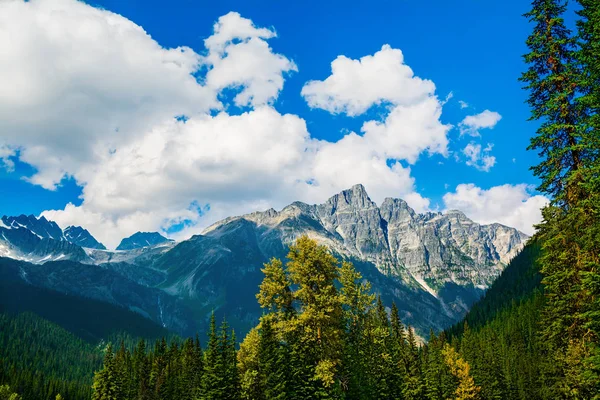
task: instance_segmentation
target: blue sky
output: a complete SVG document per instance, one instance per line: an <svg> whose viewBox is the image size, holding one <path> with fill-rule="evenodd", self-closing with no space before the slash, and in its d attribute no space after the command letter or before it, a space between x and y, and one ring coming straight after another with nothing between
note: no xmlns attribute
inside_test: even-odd
<svg viewBox="0 0 600 400"><path fill-rule="evenodd" d="M524 43L530 28L522 14L528 10L528 2L513 0L503 2L475 1L314 1L292 2L258 1L202 1L108 0L88 3L92 6L118 14L144 29L164 50L186 46L202 57L208 53L203 41L213 35L213 24L233 10L256 26L276 32L276 37L265 39L273 52L294 63L297 69L280 72L286 83L267 104L282 115L289 114L304 120L311 139L335 143L352 131L360 135L365 121L385 121L392 105L386 100L355 116L310 106L300 91L311 80L323 81L332 74L331 62L341 55L353 60L379 52L384 44L402 51L404 63L420 78L432 81L442 108L439 124L452 125L447 134L447 153L420 151L417 161L392 156L386 161L390 169L395 162L410 170L414 192L428 200L427 208L433 210L460 207L473 219L486 223L496 220L509 224L524 220L528 227L540 217L536 211L544 201L531 189L538 183L529 170L537 156L525 150L536 126L530 122L525 93L517 80L525 67L520 56L527 51ZM85 122L76 121L68 125L73 141L64 136L67 149L64 156L47 156L62 139L59 125L52 134L43 135L55 118L31 127L24 121L46 106L42 100L20 110L5 127L12 130L0 147L5 146L9 168L0 168L0 214L41 213L47 210L62 225L77 223L89 226L95 235L107 238L135 232L136 220L141 229L173 231L172 226L192 228L182 234L194 233L212 219L257 208L285 206L288 197L268 194L286 188L285 183L262 187L262 182L280 178L254 175L259 183L232 181L230 186L210 181L184 180L180 185L192 186L198 181L197 191L176 189L184 193L155 207L126 199L127 194L102 203L93 203L107 191L117 197L126 190L112 187L112 182L122 180L115 171L92 174L107 165L106 157L94 164L87 162L90 156L77 156L79 143L87 136ZM61 54L44 59L59 72L44 78L76 82L63 91L76 87L76 92L95 97L83 111L70 103L58 109L70 118L73 113L84 113L104 101L123 101L124 116L113 117L128 119L113 130L125 137L127 129L145 131L127 142L101 142L117 154L132 143L152 143L147 134L158 121L142 125L144 96L155 96L170 104L172 81L129 102L127 78L122 79L117 100L95 88L111 72L112 60L106 59L106 70L83 73L75 68L61 68L70 58L85 57L85 43L71 44L69 34L81 29L64 24L65 33L56 34L65 42L36 43L29 54ZM460 121L488 110L502 116L492 129L480 129L480 136L461 135ZM228 117L252 112L258 105L235 105L232 98L242 90L240 85L221 89L218 96ZM466 146L470 143L481 146L480 153L495 157L495 163L486 171L467 164ZM401 197L408 191L390 187L387 191L384 183L371 183L377 195ZM148 196L167 197L174 189L162 181ZM20 29L0 18L0 32ZM115 112L110 104L99 119L111 119ZM325 197L325 190L301 200L317 201ZM19 140L18 129L33 130L26 140ZM27 11L34 16L48 11L31 7ZM205 69L193 74L204 85ZM98 43L105 39L102 29L94 33ZM70 1L64 0L64 10L76 9ZM181 102L181 114L188 114L188 103ZM23 53L13 53L23 63L29 62ZM221 210L208 219L202 219L212 209ZM93 155L100 146L97 141L90 144ZM18 81L5 72L8 85ZM44 19L32 18L29 23L44 24ZM77 8L80 21L87 10ZM220 111L213 109L205 112L214 116ZM46 148L34 152L38 142ZM460 193L458 186L472 184ZM213 167L204 166L202 177ZM221 199L240 198L238 203ZM482 152L489 144L493 145L488 153ZM157 168L170 168L168 161ZM145 176L154 185L154 175ZM95 121L95 114L83 121ZM178 114L174 99L173 116ZM63 29L54 25L51 32ZM442 102L452 92L452 99ZM273 144L267 140L264 149ZM119 170L127 163L121 160ZM144 85L136 81L136 89ZM128 57L119 53L113 57Z"/></svg>

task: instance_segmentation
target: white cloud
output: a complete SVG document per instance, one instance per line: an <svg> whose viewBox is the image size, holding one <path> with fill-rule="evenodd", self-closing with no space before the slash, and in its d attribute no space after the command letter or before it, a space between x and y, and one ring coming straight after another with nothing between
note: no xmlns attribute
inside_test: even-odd
<svg viewBox="0 0 600 400"><path fill-rule="evenodd" d="M12 172L14 169L14 162L10 157L16 156L16 150L7 145L0 144L0 166L4 167L8 172Z"/></svg>
<svg viewBox="0 0 600 400"><path fill-rule="evenodd" d="M0 1L0 127L4 142L22 145L20 156L21 160L37 168L38 172L29 180L48 189L54 188L64 176L76 173L83 165L100 159L104 153L132 140L155 124L174 115L201 112L219 106L214 92L198 84L192 74L199 68L201 57L188 47L164 49L140 27L119 15L72 0L43 1L37 0L27 1Z"/></svg>
<svg viewBox="0 0 600 400"><path fill-rule="evenodd" d="M242 88L233 101L239 106L258 106L271 103L276 99L284 84L283 74L298 70L294 62L279 54L273 53L266 40L276 36L275 32L268 29L255 27L251 20L241 17L237 12L231 12L219 18L218 22L214 24L214 34L205 40L205 45L209 52L204 61L211 67L206 76L206 84L217 91L227 88Z"/></svg>
<svg viewBox="0 0 600 400"><path fill-rule="evenodd" d="M462 122L459 124L461 135L467 134L473 136L480 136L480 129L493 129L497 123L501 120L502 116L499 113L488 110L486 110L481 113L475 115L471 115L464 118Z"/></svg>
<svg viewBox="0 0 600 400"><path fill-rule="evenodd" d="M466 163L468 166L472 166L481 171L487 172L494 166L496 162L496 158L490 154L493 147L493 145L488 143L488 145L482 151L481 145L471 142L463 149L463 153L467 158Z"/></svg>
<svg viewBox="0 0 600 400"><path fill-rule="evenodd" d="M384 45L381 50L372 55L362 57L358 61L339 55L331 64L331 75L323 81L311 81L306 83L302 90L302 94L308 103L310 107L323 109L335 114L344 113L350 116L357 116L367 111L371 106L384 103L390 103L394 105L412 105L432 96L435 91L434 82L416 77L410 67L404 63L403 53L398 49L393 49L388 45Z"/></svg>
<svg viewBox="0 0 600 400"><path fill-rule="evenodd" d="M459 100L459 104L461 109L464 109L469 107L469 104L462 100Z"/></svg>
<svg viewBox="0 0 600 400"><path fill-rule="evenodd" d="M509 226L514 227L529 235L534 233L533 225L541 222L541 208L548 204L548 200L545 196L531 194L532 186L524 184L495 186L487 190L479 188L473 184L459 184L455 191L445 194L443 198L446 209L457 209L462 211L469 217L475 221L484 224L488 224L497 222Z"/></svg>
<svg viewBox="0 0 600 400"><path fill-rule="evenodd" d="M413 164L423 152L447 155L449 125L440 122L442 107L432 82L415 77L398 50L385 46L376 54L353 61L340 55L333 64L333 73L324 86L312 86L315 101L338 112L358 114L375 104L390 103L385 120L364 122L360 134L350 132L337 142L313 139L302 117L278 112L273 106L288 73L297 69L294 63L271 49L266 41L275 37L275 30L258 27L235 12L219 18L213 35L205 41L206 52L202 55L186 47L171 49L161 47L140 27L121 16L73 0L0 2L0 129L3 141L0 157L6 163L18 148L20 160L38 169L29 181L52 190L65 176L73 177L82 188L82 205L43 212L62 226L82 225L110 248L136 231L167 230L171 224L184 222L191 226L177 235L180 239L223 217L271 207L280 208L295 200L316 203L357 183L363 183L375 201L380 202L387 196L402 197L419 212L429 209L429 200L416 193L410 167L404 167L400 161ZM239 115L231 115L218 99L224 88L238 89L234 104L250 107ZM321 102L320 88L332 89L333 103ZM347 72L365 92L355 92L344 77ZM186 122L174 119L178 115L187 115Z"/></svg>
<svg viewBox="0 0 600 400"><path fill-rule="evenodd" d="M430 202L415 192L410 170L395 162L388 166L386 157L364 145L364 138L352 133L335 143L311 139L304 120L294 115L282 115L268 105L236 116L225 114L191 118L186 122L172 120L153 129L141 140L122 147L110 154L94 169L77 175L85 182L82 206L68 206L63 210L51 210L43 214L64 226L77 223L83 225L108 246L115 246L121 238L141 229L150 230L167 227L173 221L189 220L193 227L179 234L181 238L198 232L206 225L224 217L272 207L280 208L296 200L314 203L323 201L333 194L362 181L373 199L380 202L387 196L404 197L417 211L426 211ZM211 206L201 216L188 206L195 201Z"/></svg>

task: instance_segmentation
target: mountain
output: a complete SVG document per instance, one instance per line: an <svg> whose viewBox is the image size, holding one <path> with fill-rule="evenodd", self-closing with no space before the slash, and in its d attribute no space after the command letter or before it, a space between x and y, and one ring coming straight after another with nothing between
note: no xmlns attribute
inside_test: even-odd
<svg viewBox="0 0 600 400"><path fill-rule="evenodd" d="M262 275L260 267L272 257L285 258L288 246L304 233L330 248L335 255L353 262L389 305L393 300L398 304L404 320L417 327L421 335L431 328L443 329L460 319L523 246L528 237L515 229L498 224L478 225L459 212L417 214L403 200L387 198L379 208L369 197L362 185L357 185L318 205L295 202L278 212L273 209L225 219L207 228L202 234L180 243L154 261L153 267L165 271L168 278L158 287L173 295L188 299L198 312L208 312L216 308L222 310L234 324L239 323L242 328L255 322L260 314L255 298Z"/></svg>
<svg viewBox="0 0 600 400"><path fill-rule="evenodd" d="M68 241L60 228L55 222L47 220L43 217L37 218L33 215L27 216L21 215L17 217L9 217L5 216L0 219L0 256L23 260L36 263L59 260L69 260L85 262L90 261L85 251L79 246Z"/></svg>
<svg viewBox="0 0 600 400"><path fill-rule="evenodd" d="M431 329L442 330L458 322L520 251L529 237L515 229L498 224L481 225L472 221L459 211L418 214L403 200L388 198L379 206L371 200L362 185L356 185L315 206L296 201L279 211L273 209L224 219L210 226L201 234L177 244L157 233L137 233L123 240L116 251L78 246L68 240L87 245L92 242L83 228L67 228L64 234L46 219L24 216L3 218L0 228L0 255L27 262L12 264L0 258L0 273L2 264L11 277L32 285L113 303L137 312L177 332L186 332L204 324L211 312L215 311L218 319L225 315L241 337L256 323L262 312L255 297L263 277L262 265L273 257L285 259L289 245L302 235L307 235L328 247L338 258L351 261L388 305L395 301L404 321L415 327L422 337Z"/></svg>
<svg viewBox="0 0 600 400"><path fill-rule="evenodd" d="M127 238L124 238L116 249L117 250L129 250L141 248L150 246L154 246L165 243L173 242L173 240L166 238L157 232L138 232Z"/></svg>
<svg viewBox="0 0 600 400"><path fill-rule="evenodd" d="M45 238L48 239L52 239L60 241L66 240L60 227L54 221L49 221L43 216L38 219L33 215L26 216L26 214L14 217L8 216L2 216L0 227L8 229L15 228L24 228L29 230L41 239Z"/></svg>
<svg viewBox="0 0 600 400"><path fill-rule="evenodd" d="M147 318L172 331L182 334L190 334L196 331L196 327L192 315L187 306L177 298L169 295L163 291L138 283L139 277L150 274L143 271L137 271L135 280L130 279L119 270L120 266L107 265L99 266L70 261L52 261L41 264L34 264L23 261L0 257L0 280L5 283L25 284L40 288L44 288L70 295L84 297L110 303L135 312ZM158 277L157 281L161 281L165 278Z"/></svg>
<svg viewBox="0 0 600 400"><path fill-rule="evenodd" d="M498 279L494 282L481 300L475 303L463 320L446 330L445 335L471 368L471 374L475 383L482 388L481 398L528 399L559 398L559 396L549 393L556 381L552 372L556 367L556 361L548 359L548 354L557 350L550 349L545 338L540 333L540 328L546 324L543 318L547 309L546 298L537 260L542 252L540 242L531 241L509 264ZM593 398L585 395L580 398ZM576 357L578 364L581 359Z"/></svg>
<svg viewBox="0 0 600 400"><path fill-rule="evenodd" d="M106 250L106 248L103 244L99 242L85 229L81 227L77 226L68 226L64 231L64 236L66 240L81 247L93 249Z"/></svg>

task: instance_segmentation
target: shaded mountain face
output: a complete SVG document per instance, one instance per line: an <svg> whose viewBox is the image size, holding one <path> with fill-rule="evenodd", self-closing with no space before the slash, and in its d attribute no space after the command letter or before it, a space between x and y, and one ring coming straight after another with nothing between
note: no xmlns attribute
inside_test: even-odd
<svg viewBox="0 0 600 400"><path fill-rule="evenodd" d="M106 250L106 248L103 244L99 242L85 229L81 227L77 226L68 226L64 231L64 236L68 241L81 247L93 249Z"/></svg>
<svg viewBox="0 0 600 400"><path fill-rule="evenodd" d="M178 299L158 289L146 286L126 277L118 267L89 265L71 261L47 262L43 264L34 264L23 261L0 257L0 281L5 282L16 282L42 288L46 288L59 292L93 299L117 305L135 312L175 332L186 335L191 335L196 329L192 315L188 308Z"/></svg>
<svg viewBox="0 0 600 400"><path fill-rule="evenodd" d="M24 215L14 217L8 216L2 216L0 227L7 228L24 228L30 231L40 238L52 239L60 241L66 240L60 227L53 221L49 221L43 216L39 218L39 219L32 215L28 216Z"/></svg>
<svg viewBox="0 0 600 400"><path fill-rule="evenodd" d="M117 250L129 250L141 248L150 246L154 246L165 243L173 242L172 240L166 238L157 232L138 232L127 238L124 238L116 249Z"/></svg>

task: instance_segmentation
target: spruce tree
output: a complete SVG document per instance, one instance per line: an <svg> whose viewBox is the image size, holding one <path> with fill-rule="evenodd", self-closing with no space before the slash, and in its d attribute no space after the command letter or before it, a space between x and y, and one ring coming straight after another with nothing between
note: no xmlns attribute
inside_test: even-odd
<svg viewBox="0 0 600 400"><path fill-rule="evenodd" d="M530 94L528 100L532 112L531 120L541 120L541 125L536 135L532 137L529 149L538 151L541 161L532 171L542 180L538 190L550 194L553 204L564 207L574 203L581 195L578 185L580 179L579 170L582 166L582 135L581 122L584 112L576 106L577 87L580 70L577 65L575 55L575 41L570 32L566 27L563 18L567 5L565 0L533 0L532 10L525 15L534 26L533 31L526 42L530 52L523 57L530 68L520 77Z"/></svg>
<svg viewBox="0 0 600 400"><path fill-rule="evenodd" d="M223 398L222 389L223 384L222 367L222 355L220 352L219 339L217 333L216 322L214 312L213 312L210 319L210 325L208 345L205 354L203 379L202 383L203 391L202 396L203 400L220 400Z"/></svg>
<svg viewBox="0 0 600 400"><path fill-rule="evenodd" d="M287 393L288 389L286 371L289 366L285 364L283 348L276 336L269 318L263 320L261 327L258 357L258 368L262 382L261 386L263 390L263 398L266 400L284 400L288 398Z"/></svg>

